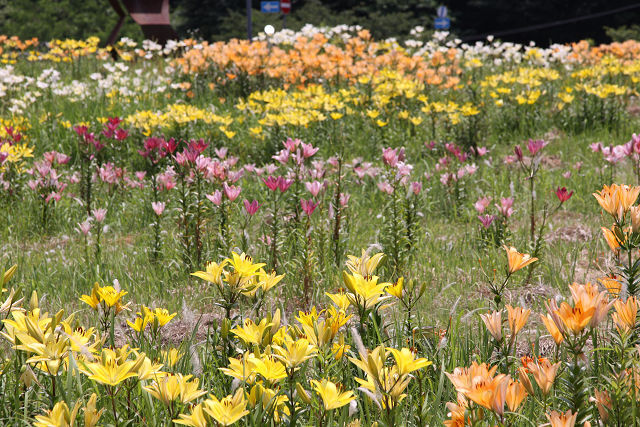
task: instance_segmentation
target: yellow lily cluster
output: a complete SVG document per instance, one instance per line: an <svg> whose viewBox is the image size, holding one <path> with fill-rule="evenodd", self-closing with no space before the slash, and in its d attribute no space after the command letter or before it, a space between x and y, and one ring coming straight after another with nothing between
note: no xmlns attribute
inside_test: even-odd
<svg viewBox="0 0 640 427"><path fill-rule="evenodd" d="M114 312L116 315L123 311L128 309L128 304L122 304L122 299L128 292L118 289L113 286L106 286L102 287L96 282L93 287L90 295L82 295L79 299L97 311L102 310L103 313L108 313L113 308Z"/></svg>
<svg viewBox="0 0 640 427"><path fill-rule="evenodd" d="M343 326L345 326L352 316L346 314L346 308L349 306L342 303L336 307L332 306L319 312L314 306L310 312L299 312L296 320L300 323L303 333L312 344L319 348L323 355L329 355L339 359L344 355L345 351L349 349L349 345L345 344L345 338L343 333L339 332ZM339 296L333 298L339 298Z"/></svg>
<svg viewBox="0 0 640 427"><path fill-rule="evenodd" d="M104 340L97 335L94 328L85 329L72 327L74 323L73 315L63 320L64 310L60 311L50 318L47 312L42 312L38 306L38 298L34 291L30 304L30 311L18 310L11 311L11 318L3 320L5 330L0 335L10 342L15 350L23 351L28 357L26 363L51 376L57 376L68 368L70 357L79 360L89 358L98 351Z"/></svg>
<svg viewBox="0 0 640 427"><path fill-rule="evenodd" d="M26 59L31 62L38 61L65 62L71 62L75 59L88 56L94 56L106 50L98 48L100 41L98 37L93 36L83 40L68 39L62 40L51 40L48 44L48 51L42 52L35 50L30 50Z"/></svg>
<svg viewBox="0 0 640 427"><path fill-rule="evenodd" d="M164 405L169 406L172 402L177 400L184 404L188 403L206 394L206 391L199 389L199 378L192 378L192 375L185 375L179 374L167 374L155 380L149 385L143 387L149 394L163 403Z"/></svg>
<svg viewBox="0 0 640 427"><path fill-rule="evenodd" d="M192 124L200 123L208 125L220 125L226 128L234 122L234 118L227 115L219 115L207 110L186 104L170 104L162 111L141 110L124 118L124 122L131 127L140 129L144 135L149 136L155 132L164 132L168 130L182 127Z"/></svg>
<svg viewBox="0 0 640 427"><path fill-rule="evenodd" d="M127 320L127 324L135 331L139 333L144 332L147 326L151 324L153 333L157 333L158 329L164 326L175 317L177 313L170 314L168 310L161 308L156 308L152 310L143 305L142 307L142 311L137 313L138 317L135 318L133 322Z"/></svg>
<svg viewBox="0 0 640 427"><path fill-rule="evenodd" d="M215 262L208 263L205 271L200 271L190 274L215 285L218 290L220 295L224 300L225 308L229 311L233 307L241 296L248 297L256 297L258 292L261 291L262 295L267 292L280 282L284 277L284 275L278 275L274 272L268 273L262 268L267 264L261 263L254 263L251 257L243 253L232 252L232 257L224 260L219 264ZM225 269L228 265L232 270Z"/></svg>
<svg viewBox="0 0 640 427"><path fill-rule="evenodd" d="M361 353L359 359L350 357L350 361L366 374L366 379L354 378L362 386L358 389L363 392L382 409L394 409L406 396L406 390L412 378L411 373L431 365L431 362L424 358L417 358L414 352L407 348L397 349L380 346L369 352ZM387 363L391 358L394 363Z"/></svg>
<svg viewBox="0 0 640 427"><path fill-rule="evenodd" d="M0 145L0 153L4 153L6 156L5 162L0 165L0 172L5 172L9 166L14 166L17 172L19 173L23 172L26 165L26 160L29 158L33 158L33 151L35 150L26 143L16 143L14 144L4 143Z"/></svg>
<svg viewBox="0 0 640 427"><path fill-rule="evenodd" d="M282 381L287 378L292 378L299 369L309 360L317 356L317 347L304 338L294 338L280 329L268 345L254 345L254 352L246 352L238 358L229 358L229 364L227 368L219 368L222 372L244 383L249 387L246 396L249 407L254 408L258 405L264 410L272 413L275 421L279 422L283 416L290 417L290 410L287 404L291 400L285 395Z"/></svg>
<svg viewBox="0 0 640 427"><path fill-rule="evenodd" d="M354 306L357 310L361 320L365 318L368 312L375 310L383 310L388 305L382 304L394 295L384 292L388 289L397 294L398 290L394 288L394 285L386 282L378 283L379 277L373 274L385 254L379 253L370 256L364 250L360 258L349 255L348 260L346 264L349 272L343 271L343 280L346 287L345 295L349 303Z"/></svg>
<svg viewBox="0 0 640 427"><path fill-rule="evenodd" d="M79 411L82 406L82 402L78 400L71 411L64 401L60 401L54 405L53 409L47 412L43 415L39 415L35 417L34 427L49 427L53 426L60 427L73 427L76 423ZM93 427L97 425L105 409L97 410L96 404L97 402L97 396L94 392L89 399L86 405L83 409L84 415L83 419L85 427Z"/></svg>
<svg viewBox="0 0 640 427"><path fill-rule="evenodd" d="M204 427L212 424L212 420L216 425L227 426L232 425L249 413L246 409L247 403L242 388L238 388L234 394L219 400L212 395L203 402L197 405L192 409L190 414L180 414L178 419L173 420L176 424L199 427Z"/></svg>

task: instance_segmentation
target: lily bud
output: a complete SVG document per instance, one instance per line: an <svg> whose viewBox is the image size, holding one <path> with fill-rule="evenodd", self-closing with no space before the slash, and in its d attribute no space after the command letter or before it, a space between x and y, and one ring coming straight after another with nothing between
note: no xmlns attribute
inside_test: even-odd
<svg viewBox="0 0 640 427"><path fill-rule="evenodd" d="M489 332L498 343L502 340L502 326L501 311L495 311L484 314L479 315L482 319Z"/></svg>
<svg viewBox="0 0 640 427"><path fill-rule="evenodd" d="M144 353L140 353L137 357L133 365L130 370L132 372L138 372L144 364L146 356Z"/></svg>
<svg viewBox="0 0 640 427"><path fill-rule="evenodd" d="M523 160L523 153L521 148L518 144L514 149L515 154L518 160L521 161Z"/></svg>
<svg viewBox="0 0 640 427"><path fill-rule="evenodd" d="M523 366L518 369L518 376L520 383L524 386L526 390L530 395L534 395L534 391L532 385L532 384L526 370Z"/></svg>
<svg viewBox="0 0 640 427"><path fill-rule="evenodd" d="M311 402L311 397L309 393L304 389L300 383L296 382L296 388L297 394L306 404L310 404Z"/></svg>
<svg viewBox="0 0 640 427"><path fill-rule="evenodd" d="M231 328L231 320L226 318L222 320L221 331L221 337L225 340L228 338L229 332Z"/></svg>
<svg viewBox="0 0 640 427"><path fill-rule="evenodd" d="M26 388L30 388L34 381L35 382L37 383L37 378L31 368L27 366L23 366L21 369L20 381Z"/></svg>
<svg viewBox="0 0 640 427"><path fill-rule="evenodd" d="M277 309L272 318L270 321L273 324L271 328L271 335L275 335L280 328L281 322L281 316L280 309Z"/></svg>
<svg viewBox="0 0 640 427"><path fill-rule="evenodd" d="M93 427L97 425L100 418L105 409L97 410L97 406L96 404L97 400L97 396L94 392L90 398L84 410L85 427Z"/></svg>
<svg viewBox="0 0 640 427"><path fill-rule="evenodd" d="M29 304L29 310L32 311L38 308L38 296L36 291L34 290L31 295L30 301Z"/></svg>
<svg viewBox="0 0 640 427"><path fill-rule="evenodd" d="M634 233L639 231L640 229L640 206L632 206L629 211L630 213L631 218L632 230Z"/></svg>
<svg viewBox="0 0 640 427"><path fill-rule="evenodd" d="M4 272L3 276L2 285L6 284L13 276L14 275L16 270L17 270L17 264L14 264L14 265Z"/></svg>

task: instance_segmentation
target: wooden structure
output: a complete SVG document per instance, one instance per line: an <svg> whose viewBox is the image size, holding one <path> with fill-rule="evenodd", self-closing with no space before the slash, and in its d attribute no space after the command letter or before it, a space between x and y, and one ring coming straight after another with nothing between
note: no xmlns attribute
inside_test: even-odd
<svg viewBox="0 0 640 427"><path fill-rule="evenodd" d="M120 17L115 27L111 32L107 41L107 45L113 45L128 13L136 23L140 26L146 39L153 40L164 45L170 39L177 39L177 33L170 24L169 5L169 0L121 0L108 0L112 7ZM122 4L126 10L123 9Z"/></svg>

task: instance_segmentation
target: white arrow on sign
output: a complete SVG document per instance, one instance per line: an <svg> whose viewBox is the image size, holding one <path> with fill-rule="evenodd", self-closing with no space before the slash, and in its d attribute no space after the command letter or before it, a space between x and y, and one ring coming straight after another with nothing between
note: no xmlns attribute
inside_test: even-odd
<svg viewBox="0 0 640 427"><path fill-rule="evenodd" d="M279 10L279 6L277 3L273 2L266 2L264 6L263 7L265 11L269 12L277 10Z"/></svg>
<svg viewBox="0 0 640 427"><path fill-rule="evenodd" d="M445 6L439 6L437 9L437 17L438 17L442 18L447 17L447 7Z"/></svg>

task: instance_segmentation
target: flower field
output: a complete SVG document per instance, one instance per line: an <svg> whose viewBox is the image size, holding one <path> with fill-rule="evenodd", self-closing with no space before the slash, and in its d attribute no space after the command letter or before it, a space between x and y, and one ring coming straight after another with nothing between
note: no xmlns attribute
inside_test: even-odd
<svg viewBox="0 0 640 427"><path fill-rule="evenodd" d="M117 45L117 60L94 39L41 41L0 36L0 327L0 424L37 426L156 425L446 426L633 425L640 416L640 327L637 316L640 293L640 147L640 43L632 41L594 46L585 41L545 48L493 41L468 45L439 33L428 40L417 27L408 41L375 40L361 27L307 28L298 33L285 31L253 41L138 43L123 38Z"/></svg>

